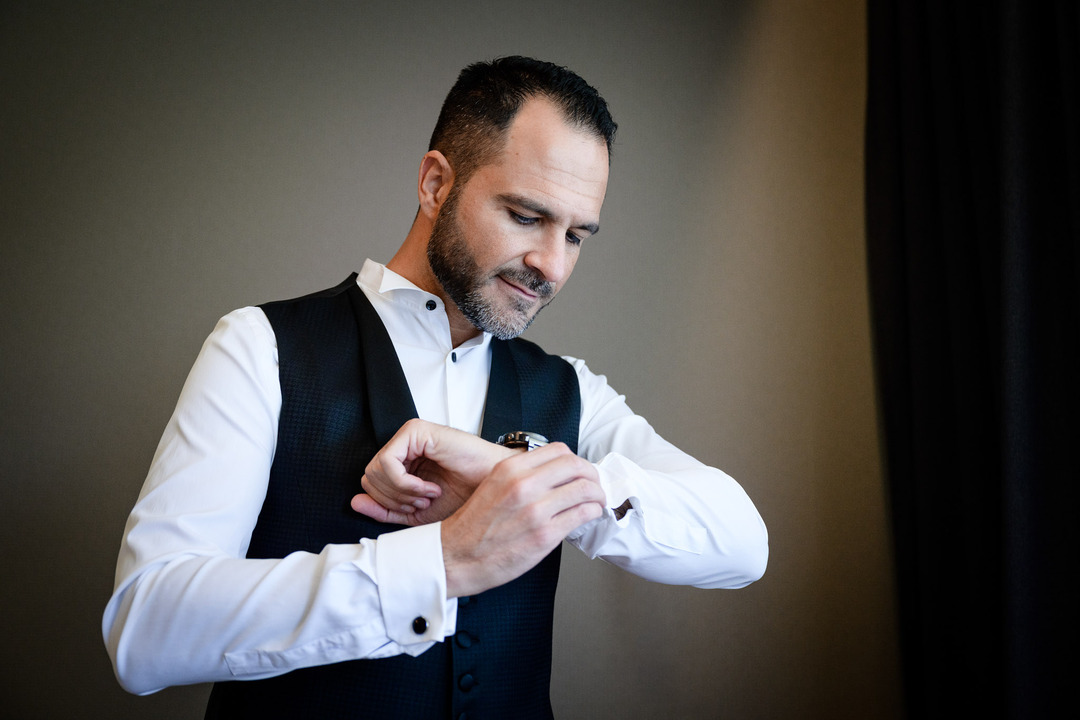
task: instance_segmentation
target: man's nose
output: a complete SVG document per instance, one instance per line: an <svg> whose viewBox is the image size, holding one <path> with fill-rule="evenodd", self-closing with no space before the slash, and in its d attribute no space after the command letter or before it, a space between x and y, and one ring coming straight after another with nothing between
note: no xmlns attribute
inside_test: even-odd
<svg viewBox="0 0 1080 720"><path fill-rule="evenodd" d="M550 233L545 233L542 242L532 249L524 258L525 264L540 274L545 281L560 287L568 275L567 242L563 233L556 230Z"/></svg>

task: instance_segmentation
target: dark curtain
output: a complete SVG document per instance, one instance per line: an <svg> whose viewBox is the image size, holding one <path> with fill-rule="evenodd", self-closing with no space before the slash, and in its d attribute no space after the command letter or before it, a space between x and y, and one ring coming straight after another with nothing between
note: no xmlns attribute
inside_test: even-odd
<svg viewBox="0 0 1080 720"><path fill-rule="evenodd" d="M869 89L866 156L868 254L876 365L898 577L901 647L908 718L1047 718L1075 715L1073 680L1077 667L1078 562L1080 361L1080 83L1080 3L1011 0L971 3L925 0L869 0Z"/></svg>

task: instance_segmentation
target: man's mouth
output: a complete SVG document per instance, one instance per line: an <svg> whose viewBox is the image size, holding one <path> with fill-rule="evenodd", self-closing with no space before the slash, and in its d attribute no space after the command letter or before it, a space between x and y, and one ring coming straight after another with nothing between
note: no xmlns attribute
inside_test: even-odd
<svg viewBox="0 0 1080 720"><path fill-rule="evenodd" d="M497 275L498 279L513 290L531 300L537 300L538 295L515 282L502 275Z"/></svg>
<svg viewBox="0 0 1080 720"><path fill-rule="evenodd" d="M496 275L497 278L521 295L532 301L538 300L547 301L553 297L555 290L554 284L544 280L539 275L525 271L517 271L507 270Z"/></svg>

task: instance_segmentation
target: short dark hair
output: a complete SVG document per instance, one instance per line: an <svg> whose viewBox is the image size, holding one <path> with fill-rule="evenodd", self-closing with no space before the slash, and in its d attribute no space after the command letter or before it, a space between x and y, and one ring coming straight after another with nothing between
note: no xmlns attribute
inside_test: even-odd
<svg viewBox="0 0 1080 720"><path fill-rule="evenodd" d="M605 143L610 156L617 126L610 114L606 102L595 89L569 69L551 63L520 56L512 56L471 64L463 70L445 99L428 148L442 152L454 170L457 184L465 183L476 169L492 161L504 147L508 128L525 101L534 97L545 97L562 109L567 123L592 134Z"/></svg>

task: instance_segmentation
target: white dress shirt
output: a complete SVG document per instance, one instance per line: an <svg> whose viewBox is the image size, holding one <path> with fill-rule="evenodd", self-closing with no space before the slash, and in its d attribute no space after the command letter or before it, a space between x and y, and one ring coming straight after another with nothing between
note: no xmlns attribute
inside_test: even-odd
<svg viewBox="0 0 1080 720"><path fill-rule="evenodd" d="M120 682L127 690L144 695L175 684L270 677L298 668L353 659L420 654L455 631L457 600L446 596L439 523L397 531L345 545L329 545L318 554L296 552L282 559L245 559L249 541L265 497L276 444L281 403L276 339L263 311L248 306L224 316L207 340L193 367L159 445L138 500L127 523L118 560L114 592L103 616L103 635ZM566 538L590 557L599 557L649 580L707 588L742 587L763 574L768 554L766 526L742 488L725 473L701 464L664 440L581 360L566 358L576 370L582 395L578 454L596 464L611 509L630 499L633 508L618 520L612 509ZM490 366L490 335L484 334L453 348L443 301L369 259L357 280L391 336L421 418L478 434L481 427ZM428 631L417 636L411 622L420 615L428 620Z"/></svg>

